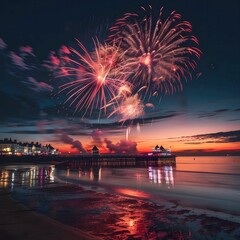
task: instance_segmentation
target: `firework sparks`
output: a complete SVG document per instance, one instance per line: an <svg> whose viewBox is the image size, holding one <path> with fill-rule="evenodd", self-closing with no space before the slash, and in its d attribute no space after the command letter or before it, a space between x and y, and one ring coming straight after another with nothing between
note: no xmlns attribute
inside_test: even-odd
<svg viewBox="0 0 240 240"><path fill-rule="evenodd" d="M109 101L117 101L117 97L119 93L119 89L124 89L125 84L124 82L119 59L121 58L120 49L114 45L101 44L97 41L94 41L95 48L94 52L90 53L87 50L81 42L77 40L78 45L81 51L78 51L73 48L69 48L71 54L63 58L65 61L65 66L63 66L58 77L65 77L71 81L61 85L59 93L65 93L67 97L65 103L70 103L70 106L74 106L76 112L84 111L82 115L84 117L86 113L92 113L93 108L102 109L106 112L106 106Z"/></svg>
<svg viewBox="0 0 240 240"><path fill-rule="evenodd" d="M126 141L130 140L129 139L129 137L131 129L129 126L126 130Z"/></svg>
<svg viewBox="0 0 240 240"><path fill-rule="evenodd" d="M108 39L109 43L100 44L98 40L93 41L95 48L93 52L89 52L81 42L77 40L79 51L73 48L63 48L59 64L60 64L58 77L69 80L61 85L60 85L58 93L65 96L65 102L75 109L75 112L80 112L83 118L86 115L90 116L95 109L99 111L99 118L102 110L109 118L116 115L120 122L136 119L145 115L145 108L154 108L153 104L149 102L151 97L161 97L160 92L167 93L171 93L182 88L182 79L186 79L191 78L191 75L196 66L196 61L200 58L201 52L198 47L198 39L192 35L192 27L189 22L181 20L181 15L173 11L168 17L164 19L163 14L163 8L161 8L157 19L154 19L151 8L149 13L143 8L145 15L142 19L138 14L126 13L123 18L116 21L116 23L110 30L112 34Z"/></svg>
<svg viewBox="0 0 240 240"><path fill-rule="evenodd" d="M198 48L198 42L197 38L191 35L192 27L190 23L186 21L181 21L181 15L173 11L168 18L164 21L162 12L163 8L161 8L158 18L154 23L154 21L151 10L149 15L146 10L143 8L146 14L142 20L140 18L137 14L128 13L122 18L116 21L116 24L109 30L113 33L109 38L110 42L113 40L120 43L122 49L125 53L126 58L125 65L125 70L128 74L132 73L129 78L135 86L145 85L151 88L152 91L159 90L168 93L175 91L177 86L180 89L182 89L181 77L186 79L191 76L191 71L196 67L196 61L200 56L201 52Z"/></svg>
<svg viewBox="0 0 240 240"><path fill-rule="evenodd" d="M138 94L136 94L131 96L130 96L123 99L121 103L116 107L114 107L114 109L110 115L108 116L110 117L114 115L115 114L119 114L117 115L121 116L120 122L124 122L127 120L131 120L136 119L143 116L144 114L144 105L140 98Z"/></svg>

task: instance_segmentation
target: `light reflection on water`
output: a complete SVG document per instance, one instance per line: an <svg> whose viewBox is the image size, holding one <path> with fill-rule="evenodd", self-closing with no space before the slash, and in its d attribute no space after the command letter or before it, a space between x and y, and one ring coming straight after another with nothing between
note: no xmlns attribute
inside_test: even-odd
<svg viewBox="0 0 240 240"><path fill-rule="evenodd" d="M166 185L170 188L170 187L174 187L174 179L173 170L172 166L168 166L158 167L159 168L149 166L148 169L149 174L149 178L150 182L157 184L161 184Z"/></svg>
<svg viewBox="0 0 240 240"><path fill-rule="evenodd" d="M104 191L143 199L147 198L159 203L164 199L168 201L172 201L176 200L187 206L193 205L198 207L207 206L213 209L217 209L232 212L236 211L236 207L240 201L240 197L239 192L240 172L230 171L232 168L237 169L240 165L240 161L233 158L234 162L220 160L220 164L216 163L214 158L213 165L207 163L206 158L202 165L198 159L196 164L195 162L181 163L177 162L176 166L166 165L167 166L154 164L141 166L122 167L116 164L112 167L101 166L101 164L94 164L92 167L87 164L80 166L79 162L69 163L68 168L64 167L56 170L56 177L64 181L91 186L97 186L104 190ZM177 170L184 165L185 169ZM214 172L214 166L217 166ZM196 168L199 164L200 167Z"/></svg>
<svg viewBox="0 0 240 240"><path fill-rule="evenodd" d="M84 166L77 169L69 167L66 168L65 176L64 175L63 170L57 172L57 176L61 178L66 178L68 180L75 180L77 179L88 182L100 182L105 183L109 182L114 183L119 183L120 185L126 181L139 187L142 184L156 184L160 186L158 187L174 188L174 166L150 166L142 168L106 168L99 166Z"/></svg>
<svg viewBox="0 0 240 240"><path fill-rule="evenodd" d="M161 188L173 189L183 185L189 187L193 186L197 187L201 186L206 187L239 189L239 183L240 174L236 174L235 170L239 168L240 164L234 159L233 166L231 162L222 166L224 163L223 159L217 166L215 157L211 160L213 164L207 164L206 159L199 157L193 161L190 157L185 158L181 157L175 166L167 165L150 164L146 165L145 162L141 167L140 163L136 164L124 163L123 167L120 163L114 163L112 167L108 164L107 168L104 164L95 163L91 164L79 161L74 161L70 162L65 165L61 165L55 169L54 165L44 166L38 165L20 166L22 165L8 166L0 170L0 188L9 188L13 189L14 184L30 187L42 187L48 183L52 183L55 181L54 177L63 178L68 181L74 180L75 184L78 179L85 182L98 182L98 184L105 183L117 185L134 186L138 188L144 186L152 189L152 184L153 184ZM233 167L234 171L230 171Z"/></svg>
<svg viewBox="0 0 240 240"><path fill-rule="evenodd" d="M38 165L20 166L7 166L0 171L0 188L7 188L13 191L15 187L23 186L28 188L37 187L43 187L47 184L57 182L81 185L90 189L94 187L97 191L114 193L137 198L147 198L158 201L163 198L169 200L177 199L187 204L193 203L189 196L193 199L195 198L194 205L201 205L206 204L213 208L225 208L230 211L233 211L235 207L240 200L239 190L240 174L230 170L231 168L238 169L240 165L239 158L234 158L231 163L229 159L221 160L219 166L216 162L216 158L211 159L212 165L206 161L206 158L200 158L194 160L190 158L180 158L176 165L160 165L157 163L150 163L146 164L146 162L134 164L125 162L123 167L120 162L116 163L112 166L100 163L93 163L78 161L71 161L65 164L56 166L51 165L45 166ZM215 165L218 172L212 170ZM202 166L194 170L199 164ZM203 164L200 163L200 159L202 159ZM205 172L200 170L204 168ZM221 166L225 163L225 167ZM228 172L224 171L226 168Z"/></svg>
<svg viewBox="0 0 240 240"><path fill-rule="evenodd" d="M160 162L152 161L130 161L102 162L88 162L74 160L62 165L57 167L56 176L59 181L78 184L78 183L83 184L97 184L100 186L110 185L115 187L119 185L125 189L128 188L128 190L121 191L122 194L127 195L131 192L133 196L146 196L142 193L137 194L134 190L143 190L142 187L146 188L147 187L153 184L159 185L156 187L169 188L174 188L175 181L174 178L174 174L175 164L171 165L164 165ZM120 193L120 192L115 189L116 192Z"/></svg>
<svg viewBox="0 0 240 240"><path fill-rule="evenodd" d="M54 173L55 167L53 166L46 166L42 167L36 166L30 166L24 167L20 165L18 167L17 165L13 167L11 166L7 166L3 168L5 169L0 169L0 188L13 190L15 185L18 186L22 186L30 188L35 187L43 187L45 184L54 182Z"/></svg>

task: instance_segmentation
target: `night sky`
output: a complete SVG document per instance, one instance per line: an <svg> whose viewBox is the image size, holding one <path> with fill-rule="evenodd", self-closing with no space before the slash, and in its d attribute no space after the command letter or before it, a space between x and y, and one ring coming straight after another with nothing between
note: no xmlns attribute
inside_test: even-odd
<svg viewBox="0 0 240 240"><path fill-rule="evenodd" d="M50 0L46 1L36 0L9 0L1 2L0 11L0 102L1 106L0 129L0 139L8 138L31 142L50 143L62 152L80 153L89 151L95 145L99 146L101 152L119 152L123 151L134 152L148 152L157 144L166 147L179 154L221 154L240 155L240 90L239 45L240 40L239 31L239 13L240 5L238 0L164 0L141 1L137 0L75 0ZM97 113L82 119L79 113L74 114L71 108L61 104L61 97L54 94L56 86L60 80L55 77L50 68L54 63L65 46L76 47L75 38L79 39L89 50L92 46L92 38L98 37L99 41L103 41L109 34L108 29L127 12L141 13L141 6L147 7L149 3L156 14L163 5L166 16L175 10L182 15L182 19L191 22L193 29L193 35L199 39L199 48L202 52L201 58L197 62L197 66L192 75L193 79L183 80L183 90L174 92L170 94L162 94L161 101L154 101L154 109L148 111L140 118L128 120L123 123L104 117L98 118Z"/></svg>

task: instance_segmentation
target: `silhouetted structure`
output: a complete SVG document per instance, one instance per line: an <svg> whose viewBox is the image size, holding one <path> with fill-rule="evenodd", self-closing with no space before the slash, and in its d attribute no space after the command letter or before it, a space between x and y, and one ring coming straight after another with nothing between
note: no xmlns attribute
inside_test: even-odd
<svg viewBox="0 0 240 240"><path fill-rule="evenodd" d="M97 156L99 156L99 150L95 145L92 149L92 155Z"/></svg>
<svg viewBox="0 0 240 240"><path fill-rule="evenodd" d="M160 148L157 144L156 147L152 149L152 154L156 155L165 156L171 155L171 150L169 149L165 149L161 144L161 146Z"/></svg>

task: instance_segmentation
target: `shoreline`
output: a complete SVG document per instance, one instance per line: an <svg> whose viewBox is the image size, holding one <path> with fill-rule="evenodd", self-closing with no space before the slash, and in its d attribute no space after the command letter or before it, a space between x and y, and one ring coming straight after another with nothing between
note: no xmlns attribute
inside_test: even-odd
<svg viewBox="0 0 240 240"><path fill-rule="evenodd" d="M89 239L93 240L98 239L130 239L133 237L140 239L148 234L154 238L151 239L179 239L180 236L183 239L200 239L199 237L201 232L210 239L216 239L217 232L221 236L232 239L240 237L238 217L233 218L221 212L216 212L209 209L201 209L193 207L185 207L176 202L172 202L171 206L167 206L165 202L155 203L146 199L118 194L96 192L96 188L88 189L78 185L69 183L61 184L50 186L31 193L26 201L28 208L24 208L25 213L32 213L31 217L32 221L39 221L40 216L43 220L45 224L40 223L41 226L47 225L47 230L52 229L52 224L55 230L51 230L50 237L46 238L41 229L33 225L40 233L41 239L56 239L62 240L67 239ZM57 221L50 218L63 209L65 218L59 214ZM26 238L6 238L9 239L31 240L37 234L34 228L32 237ZM39 208L40 203L41 207L44 213L36 213L30 209ZM80 229L84 229L94 235L86 234ZM25 222L26 226L31 228L31 225ZM64 232L60 234L61 238L58 238L60 230ZM40 197L48 194L47 201L45 197ZM26 198L16 198L21 201ZM65 217L67 218L68 225L66 224ZM47 206L46 211L42 208ZM190 226L196 226L191 229ZM52 231L55 232L53 236ZM101 236L99 238L94 236Z"/></svg>
<svg viewBox="0 0 240 240"><path fill-rule="evenodd" d="M79 181L79 171L73 171L72 179L76 174L77 182L71 182L71 178L67 171L65 167L64 178L58 178L56 174L54 182L41 180L45 178L42 171L37 171L29 175L29 181L33 178L37 182L33 185L34 189L29 191L30 182L26 182L20 184L23 174L13 174L14 183L14 191L10 191L12 179L12 174L4 173L3 188L0 192L1 215L0 234L6 239L13 239L28 240L36 238L39 239L57 239L61 240L68 239L125 239L134 237L139 239L147 234L159 239L164 238L178 239L178 235L187 239L198 239L201 234L211 237L208 239L216 239L215 236L229 238L240 237L240 220L238 216L229 215L224 211L218 211L214 208L209 208L203 201L203 208L197 208L192 204L196 199L187 194L184 204L179 200L181 193L176 192L174 196L165 198L161 195L162 201L154 201L155 198L148 199L148 194L141 195L143 192L139 189L116 186L112 188L94 181L87 183ZM201 200L198 195L196 200ZM169 206L166 201L171 203ZM5 185L7 179L8 185ZM115 175L119 177L123 175ZM20 191L16 191L19 187Z"/></svg>
<svg viewBox="0 0 240 240"><path fill-rule="evenodd" d="M0 190L0 203L1 207L0 212L0 234L3 239L14 240L12 239L24 240L41 239L50 240L54 239L63 240L69 239L74 240L97 240L101 239L84 232L84 231L78 229L64 224L49 217L45 215L39 213L34 210L29 208L21 203L17 202L11 198L10 193L7 191Z"/></svg>

